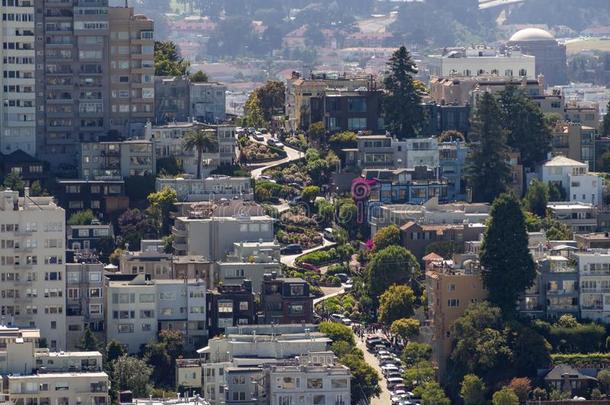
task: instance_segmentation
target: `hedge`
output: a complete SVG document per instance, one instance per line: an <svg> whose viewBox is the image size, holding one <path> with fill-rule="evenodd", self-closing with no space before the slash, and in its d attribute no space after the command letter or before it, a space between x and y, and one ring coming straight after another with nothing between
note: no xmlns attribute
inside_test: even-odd
<svg viewBox="0 0 610 405"><path fill-rule="evenodd" d="M561 354L551 354L553 365L566 364L579 368L605 368L610 367L610 353L604 353L596 352L594 353L583 353Z"/></svg>

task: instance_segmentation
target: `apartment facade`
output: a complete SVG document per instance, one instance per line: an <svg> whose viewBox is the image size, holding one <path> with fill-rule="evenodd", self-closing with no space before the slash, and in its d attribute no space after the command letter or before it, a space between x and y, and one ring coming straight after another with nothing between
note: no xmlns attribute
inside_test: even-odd
<svg viewBox="0 0 610 405"><path fill-rule="evenodd" d="M232 200L215 202L194 204L191 208L187 217L176 217L172 233L175 237L173 245L177 255L198 255L206 257L210 261L222 260L227 254L231 253L236 242L250 242L261 241L265 242L274 240L273 227L274 219L265 214L263 209L258 204L249 201Z"/></svg>
<svg viewBox="0 0 610 405"><path fill-rule="evenodd" d="M125 194L125 182L122 180L58 180L57 185L56 198L60 206L66 210L68 216L75 212L89 209L97 216L101 218L118 211L123 211L129 207L129 199Z"/></svg>
<svg viewBox="0 0 610 405"><path fill-rule="evenodd" d="M608 322L610 318L610 255L607 251L598 252L579 252L574 255L576 259L579 277L580 287L580 314L582 318L595 321Z"/></svg>
<svg viewBox="0 0 610 405"><path fill-rule="evenodd" d="M247 280L251 283L252 289L256 294L261 292L265 274L281 274L280 253L280 245L276 240L265 242L235 242L233 245L233 251L215 264L218 281L230 284L241 283Z"/></svg>
<svg viewBox="0 0 610 405"><path fill-rule="evenodd" d="M603 182L602 178L589 172L589 167L587 164L561 156L557 156L544 164L542 168L542 180L546 183L554 183L564 190L570 202L588 203L599 207L603 202L602 194Z"/></svg>
<svg viewBox="0 0 610 405"><path fill-rule="evenodd" d="M35 70L35 45L34 0L18 0L2 3L3 20L0 40L2 44L0 62L0 69L3 73L0 88L0 140L0 153L7 154L20 150L32 155L36 155L36 110L35 103L36 91L34 74Z"/></svg>
<svg viewBox="0 0 610 405"><path fill-rule="evenodd" d="M203 179L189 178L156 178L155 189L159 191L167 187L171 188L176 191L178 201L194 202L205 201L210 201L224 199L234 199L253 200L253 195L252 182L250 177L232 177L224 175L212 175Z"/></svg>
<svg viewBox="0 0 610 405"><path fill-rule="evenodd" d="M107 340L115 340L124 345L129 353L138 353L143 345L156 340L159 331L166 329L180 330L185 338L185 345L192 348L198 346L207 335L206 320L206 283L200 280L152 280L143 273L132 277L107 276L106 313L106 332Z"/></svg>
<svg viewBox="0 0 610 405"><path fill-rule="evenodd" d="M226 117L226 93L227 89L225 84L214 82L209 82L195 83L191 82L189 86L190 112L190 117L198 121L208 123L218 123L224 121Z"/></svg>
<svg viewBox="0 0 610 405"><path fill-rule="evenodd" d="M61 1L53 0L40 0L35 10L36 62L37 107L37 149L41 157L57 165L63 163L76 167L80 142L96 142L104 139L110 130L116 131L125 136L133 135L134 125L141 126L154 117L154 64L153 57L154 51L153 22L142 16L135 16L132 8L109 8L107 0L82 1L78 0Z"/></svg>
<svg viewBox="0 0 610 405"><path fill-rule="evenodd" d="M66 312L67 334L67 350L76 350L85 330L88 329L94 333L99 340L103 341L105 337L105 297L103 276L104 272L104 265L99 262L90 260L66 264Z"/></svg>
<svg viewBox="0 0 610 405"><path fill-rule="evenodd" d="M426 295L428 299L429 317L431 321L432 339L432 359L439 368L439 373L442 377L446 370L446 364L451 352L453 341L451 330L456 320L463 315L470 304L484 300L487 296L487 292L484 287L478 263L472 260L465 260L461 263L451 264L441 261L430 264L426 271Z"/></svg>
<svg viewBox="0 0 610 405"><path fill-rule="evenodd" d="M160 125L170 122L187 122L190 116L190 81L187 76L157 76L154 78L155 94L155 124Z"/></svg>
<svg viewBox="0 0 610 405"><path fill-rule="evenodd" d="M118 142L89 142L80 144L80 160L79 169L80 177L87 180L120 179L132 176L147 176L156 174L156 156L154 146L152 142L145 140L129 140Z"/></svg>
<svg viewBox="0 0 610 405"><path fill-rule="evenodd" d="M298 278L285 278L277 277L277 274L265 274L263 281L261 295L261 307L262 317L259 321L265 324L280 324L303 323L309 323L313 322L313 297L310 293L309 289L309 285L305 280Z"/></svg>
<svg viewBox="0 0 610 405"><path fill-rule="evenodd" d="M591 233L596 231L598 226L598 211L596 207L591 204L574 202L555 202L547 204L547 208L550 212L550 216L555 219L568 226L573 233Z"/></svg>
<svg viewBox="0 0 610 405"><path fill-rule="evenodd" d="M17 192L6 190L0 193L0 277L2 292L0 300L0 309L3 322L9 325L40 329L50 348L56 350L66 348L65 257L65 211L53 203L53 197L29 197L27 190L25 197L19 197Z"/></svg>
<svg viewBox="0 0 610 405"><path fill-rule="evenodd" d="M86 403L92 405L109 405L109 379L107 374L102 371L102 355L98 352L52 352L47 349L40 348L41 332L37 329L22 329L3 326L0 330L0 342L3 356L0 362L0 374L3 378L2 387L2 394L5 402L18 404L35 403L48 405L55 404L67 405L81 403Z"/></svg>

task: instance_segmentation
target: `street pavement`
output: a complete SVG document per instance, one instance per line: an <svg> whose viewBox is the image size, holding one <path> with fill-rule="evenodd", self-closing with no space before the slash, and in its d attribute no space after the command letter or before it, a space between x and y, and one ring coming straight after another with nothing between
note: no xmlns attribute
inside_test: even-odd
<svg viewBox="0 0 610 405"><path fill-rule="evenodd" d="M391 397L386 385L386 382L381 371L378 359L372 354L368 351L366 347L365 342L361 340L357 335L356 337L357 347L362 350L364 354L364 358L365 362L373 367L378 373L380 378L379 383L381 389L381 393L379 397L373 397L370 402L370 405L391 405Z"/></svg>

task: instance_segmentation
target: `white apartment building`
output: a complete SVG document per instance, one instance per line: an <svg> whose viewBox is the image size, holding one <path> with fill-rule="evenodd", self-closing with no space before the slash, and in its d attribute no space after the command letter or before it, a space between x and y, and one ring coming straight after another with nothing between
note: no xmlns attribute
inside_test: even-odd
<svg viewBox="0 0 610 405"><path fill-rule="evenodd" d="M0 316L4 324L30 328L38 328L52 350L62 350L66 348L66 320L64 244L65 238L65 211L55 204L52 197L29 197L29 193L26 189L26 197L19 197L16 191L0 191L0 288L3 292L0 296Z"/></svg>
<svg viewBox="0 0 610 405"><path fill-rule="evenodd" d="M542 168L542 180L546 183L554 183L564 189L570 202L575 202L588 203L599 207L603 202L602 187L603 189L603 179L596 175L589 173L588 164L584 163L562 156L556 156L544 164Z"/></svg>
<svg viewBox="0 0 610 405"><path fill-rule="evenodd" d="M197 351L201 358L203 380L202 395L214 405L225 403L226 398L233 398L225 391L228 384L226 371L230 368L242 368L255 367L266 364L280 363L284 360L310 352L322 352L327 350L329 345L333 341L321 333L317 332L315 325L285 325L247 325L235 327L226 327L224 336L211 339L207 346Z"/></svg>
<svg viewBox="0 0 610 405"><path fill-rule="evenodd" d="M434 197L422 205L406 204L388 204L372 208L370 215L371 232L373 236L379 229L392 224L400 226L409 221L413 221L419 224L433 224L437 225L448 224L484 224L489 216L490 206L485 203L461 203L439 204L438 198Z"/></svg>
<svg viewBox="0 0 610 405"><path fill-rule="evenodd" d="M273 226L274 219L264 213L264 209L254 202L237 200L193 204L188 217L176 217L172 233L175 237L173 246L177 255L196 255L203 256L211 261L222 260L225 256L233 251L234 243L239 242L251 242L260 241L265 242L274 240Z"/></svg>
<svg viewBox="0 0 610 405"><path fill-rule="evenodd" d="M580 282L580 310L582 318L595 321L610 322L610 254L606 251L602 252L583 252L575 253Z"/></svg>
<svg viewBox="0 0 610 405"><path fill-rule="evenodd" d="M225 84L214 82L206 82L204 83L190 83L190 116L201 122L214 123L224 121L226 117L226 94L227 88Z"/></svg>
<svg viewBox="0 0 610 405"><path fill-rule="evenodd" d="M345 149L347 165L354 165L363 169L372 168L413 168L417 166L426 166L430 168L436 168L440 165L438 142L435 138L419 138L399 140L388 135L360 135L357 140L358 144L357 149Z"/></svg>
<svg viewBox="0 0 610 405"><path fill-rule="evenodd" d="M242 284L245 279L250 280L252 285L252 291L260 294L262 286L264 274L270 274L274 272L280 275L282 274L280 260L280 244L275 240L267 242L235 242L233 245L233 252L220 261L216 263L218 281L228 284Z"/></svg>
<svg viewBox="0 0 610 405"><path fill-rule="evenodd" d="M2 392L3 400L9 403L20 404L61 405L83 404L94 405L108 405L109 378L107 374L102 371L102 355L98 352L51 352L47 349L39 348L41 333L36 329L21 329L2 326L0 330L0 374L2 378Z"/></svg>
<svg viewBox="0 0 610 405"><path fill-rule="evenodd" d="M0 22L0 41L3 45L0 49L0 69L3 73L1 80L0 91L0 153L7 154L20 149L33 156L36 154L36 130L35 85L34 72L35 68L34 25L34 0L17 0L3 2L2 7L3 18Z"/></svg>
<svg viewBox="0 0 610 405"><path fill-rule="evenodd" d="M351 401L351 393L350 389L351 375L349 368L338 363L335 355L331 352L311 352L307 354L296 357L292 363L270 365L268 370L269 392L269 405L296 404L302 403L316 405L332 404L337 405L349 405Z"/></svg>
<svg viewBox="0 0 610 405"><path fill-rule="evenodd" d="M573 233L588 233L595 232L597 228L597 219L598 213L596 207L589 203L571 202L553 202L547 204L547 209L549 210L551 217L561 222L569 227Z"/></svg>
<svg viewBox="0 0 610 405"><path fill-rule="evenodd" d="M176 192L178 201L183 202L191 202L210 201L224 199L234 199L253 200L253 191L250 177L232 177L224 175L212 175L203 179L189 178L165 178L157 177L155 185L155 189L159 191L166 187L173 188Z"/></svg>
<svg viewBox="0 0 610 405"><path fill-rule="evenodd" d="M206 283L200 280L151 280L143 274L139 274L128 280L122 279L114 281L110 275L106 290L106 304L107 310L106 329L107 341L115 340L126 346L129 353L136 353L140 351L141 346L156 340L159 330L172 329L181 331L185 337L186 347L196 347L207 336L205 307L206 303Z"/></svg>
<svg viewBox="0 0 610 405"><path fill-rule="evenodd" d="M505 53L501 53L496 49L480 45L475 47L463 48L452 48L447 50L445 54L431 56L430 70L432 75L445 77L452 76L463 76L467 77L492 75L495 76L518 77L525 77L529 79L536 79L535 62L535 57L530 55L526 55L517 50L509 50Z"/></svg>

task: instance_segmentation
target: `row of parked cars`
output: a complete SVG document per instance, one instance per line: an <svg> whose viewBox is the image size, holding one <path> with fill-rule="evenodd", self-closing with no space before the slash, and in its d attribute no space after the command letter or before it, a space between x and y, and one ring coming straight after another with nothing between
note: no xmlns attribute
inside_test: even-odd
<svg viewBox="0 0 610 405"><path fill-rule="evenodd" d="M404 366L398 354L393 351L391 343L386 339L379 336L373 335L366 338L366 344L367 350L375 355L379 362L383 376L385 380L387 388L390 392L392 405L420 405L420 399L415 396L412 392L408 391L404 383L403 375L404 371Z"/></svg>

